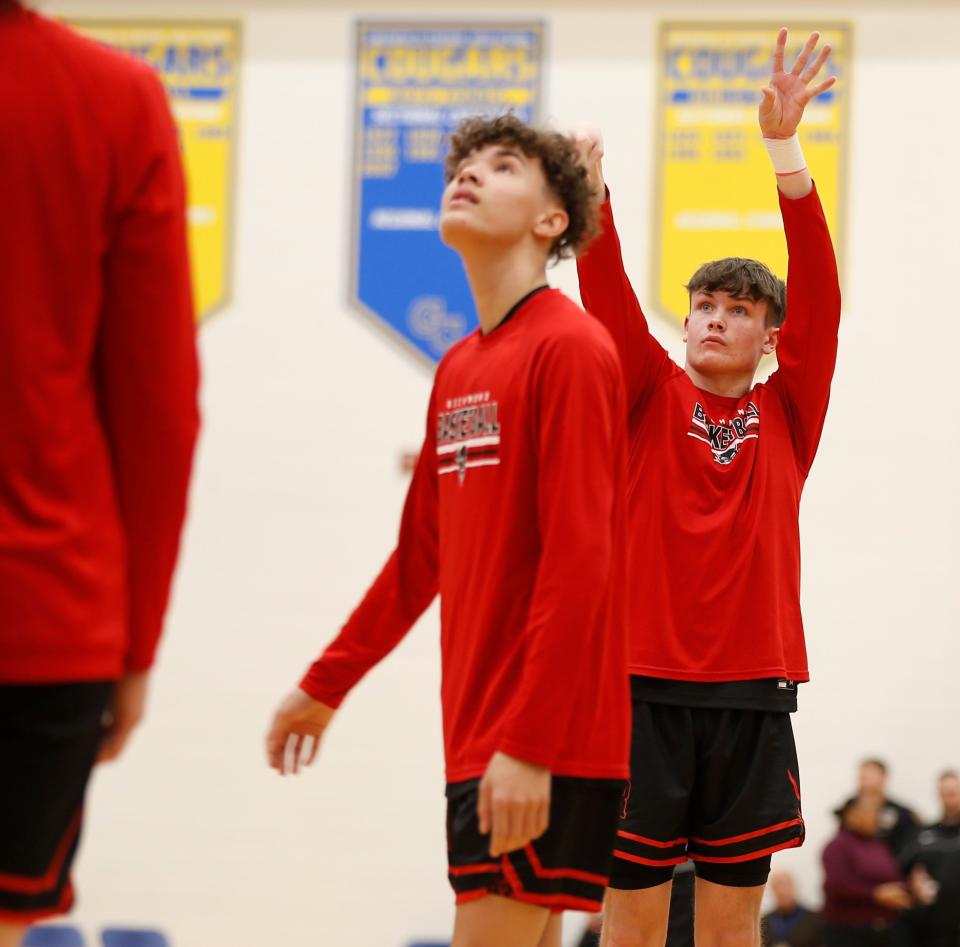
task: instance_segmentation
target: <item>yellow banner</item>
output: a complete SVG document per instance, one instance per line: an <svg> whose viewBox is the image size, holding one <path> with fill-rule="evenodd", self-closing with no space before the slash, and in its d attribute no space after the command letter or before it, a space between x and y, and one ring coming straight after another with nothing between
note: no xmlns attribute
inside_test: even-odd
<svg viewBox="0 0 960 947"><path fill-rule="evenodd" d="M658 140L653 284L658 310L682 322L690 309L684 285L702 262L735 255L759 260L785 279L787 259L773 171L761 138L757 118L761 89L768 82L776 37L780 24L702 24L688 22L661 24L659 49ZM851 26L841 23L791 24L785 63L788 70L809 34L816 28L834 49L819 76L838 75L838 85L808 105L799 132L807 162L818 187L842 267L845 148L848 134L847 105L850 96Z"/></svg>
<svg viewBox="0 0 960 947"><path fill-rule="evenodd" d="M238 22L90 20L69 20L71 27L101 42L124 51L152 65L163 79L179 131L187 178L189 234L196 310L200 320L228 302L231 290L234 158L239 64L241 57L241 28Z"/></svg>

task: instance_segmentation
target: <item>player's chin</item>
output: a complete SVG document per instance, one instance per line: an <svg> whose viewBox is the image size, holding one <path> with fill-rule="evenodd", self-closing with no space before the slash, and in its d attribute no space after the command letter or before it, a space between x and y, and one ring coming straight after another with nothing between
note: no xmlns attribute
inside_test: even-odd
<svg viewBox="0 0 960 947"><path fill-rule="evenodd" d="M695 351L688 355L688 363L701 374L710 374L716 371L729 369L729 359L725 350L719 347L698 347Z"/></svg>
<svg viewBox="0 0 960 947"><path fill-rule="evenodd" d="M439 226L439 234L442 242L449 247L456 250L475 237L476 227L463 208L447 208L442 211Z"/></svg>

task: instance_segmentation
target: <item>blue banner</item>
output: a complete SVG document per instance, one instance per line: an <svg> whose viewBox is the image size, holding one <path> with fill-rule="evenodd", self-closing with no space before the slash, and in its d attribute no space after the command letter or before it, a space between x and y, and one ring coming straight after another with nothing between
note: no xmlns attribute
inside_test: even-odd
<svg viewBox="0 0 960 947"><path fill-rule="evenodd" d="M435 363L450 346L477 327L476 313L459 257L441 243L438 232L439 206L444 185L443 166L449 134L463 118L479 113L494 114L511 111L524 121L536 122L540 111L544 29L539 23L482 25L360 22L358 28L354 218L354 252L351 301Z"/></svg>

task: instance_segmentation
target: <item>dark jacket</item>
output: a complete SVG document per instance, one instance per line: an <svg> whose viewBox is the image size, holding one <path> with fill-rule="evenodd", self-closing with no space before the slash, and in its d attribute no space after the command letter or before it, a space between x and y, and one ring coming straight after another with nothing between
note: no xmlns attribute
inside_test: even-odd
<svg viewBox="0 0 960 947"><path fill-rule="evenodd" d="M904 854L903 867L906 873L921 865L939 886L936 899L931 905L918 907L911 911L909 917L910 926L924 943L948 942L954 945L960 943L960 826L937 823L922 830Z"/></svg>

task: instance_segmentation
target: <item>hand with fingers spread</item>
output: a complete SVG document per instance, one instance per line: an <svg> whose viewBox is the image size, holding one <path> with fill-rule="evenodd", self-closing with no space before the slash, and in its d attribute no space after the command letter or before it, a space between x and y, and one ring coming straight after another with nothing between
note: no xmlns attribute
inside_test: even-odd
<svg viewBox="0 0 960 947"><path fill-rule="evenodd" d="M321 738L335 712L334 708L313 699L302 690L296 689L286 698L276 712L266 739L268 764L282 775L298 773L301 766L309 766L316 758Z"/></svg>
<svg viewBox="0 0 960 947"><path fill-rule="evenodd" d="M478 797L478 821L481 834L490 834L490 855L495 857L523 847L543 834L548 827L551 789L551 774L547 768L517 759L498 751L492 758L480 783Z"/></svg>
<svg viewBox="0 0 960 947"><path fill-rule="evenodd" d="M606 190L602 170L602 160L604 151L602 134L598 126L591 124L580 124L569 134L578 152L581 165L586 169L591 189L598 203L602 203L605 198Z"/></svg>
<svg viewBox="0 0 960 947"><path fill-rule="evenodd" d="M759 121L764 138L786 139L795 134L806 106L812 99L829 89L836 83L836 76L831 76L815 85L810 85L820 71L830 54L832 48L825 44L811 61L821 35L815 32L811 34L789 72L784 70L784 62L788 31L785 27L779 31L773 59L773 67L769 84L762 91L763 98L759 107Z"/></svg>

